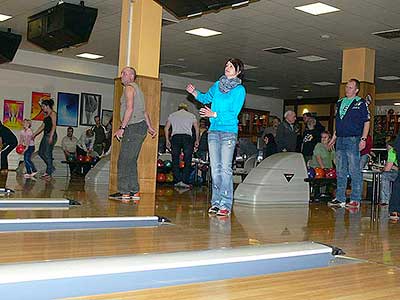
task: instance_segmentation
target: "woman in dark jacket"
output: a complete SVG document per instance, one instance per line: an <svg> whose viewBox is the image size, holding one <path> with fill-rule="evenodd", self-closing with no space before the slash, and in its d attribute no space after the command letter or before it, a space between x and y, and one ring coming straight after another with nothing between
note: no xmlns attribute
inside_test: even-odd
<svg viewBox="0 0 400 300"><path fill-rule="evenodd" d="M264 136L264 141L265 145L263 149L263 159L267 158L268 157L273 154L277 153L277 145L274 138L273 134L269 133Z"/></svg>

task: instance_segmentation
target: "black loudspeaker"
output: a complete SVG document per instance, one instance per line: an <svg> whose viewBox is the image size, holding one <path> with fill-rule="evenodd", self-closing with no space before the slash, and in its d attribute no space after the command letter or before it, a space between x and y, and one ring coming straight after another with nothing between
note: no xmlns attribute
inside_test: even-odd
<svg viewBox="0 0 400 300"><path fill-rule="evenodd" d="M53 51L79 44L88 42L89 38L94 26L97 17L98 9L87 7L82 4L78 5L66 3L62 3L54 7L30 17L28 19L27 40L49 51Z"/></svg>
<svg viewBox="0 0 400 300"><path fill-rule="evenodd" d="M16 34L9 32L1 32L0 30L0 64L12 61L21 42L22 36L18 34Z"/></svg>

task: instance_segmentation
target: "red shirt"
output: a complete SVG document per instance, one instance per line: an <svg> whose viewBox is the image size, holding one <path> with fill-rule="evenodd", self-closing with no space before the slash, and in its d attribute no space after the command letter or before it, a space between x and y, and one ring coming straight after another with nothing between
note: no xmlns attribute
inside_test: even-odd
<svg viewBox="0 0 400 300"><path fill-rule="evenodd" d="M361 157L362 156L370 153L373 146L373 143L371 135L368 135L367 137L366 144L365 148L360 152Z"/></svg>

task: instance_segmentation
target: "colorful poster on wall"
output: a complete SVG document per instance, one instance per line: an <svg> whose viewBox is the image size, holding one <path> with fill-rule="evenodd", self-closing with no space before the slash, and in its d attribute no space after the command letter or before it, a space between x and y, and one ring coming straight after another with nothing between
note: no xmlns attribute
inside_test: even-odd
<svg viewBox="0 0 400 300"><path fill-rule="evenodd" d="M71 126L78 127L78 118L79 98L79 94L76 94L60 92L58 93L57 116L57 125L62 126Z"/></svg>
<svg viewBox="0 0 400 300"><path fill-rule="evenodd" d="M41 99L46 100L44 99L49 99L51 98L51 94L50 93L38 92L32 92L32 96L31 115L31 120L34 120L41 121L44 119L44 115L39 104L39 102Z"/></svg>
<svg viewBox="0 0 400 300"><path fill-rule="evenodd" d="M12 129L17 130L21 130L23 127L24 102L25 101L9 100L4 100L3 117L3 124L9 128Z"/></svg>

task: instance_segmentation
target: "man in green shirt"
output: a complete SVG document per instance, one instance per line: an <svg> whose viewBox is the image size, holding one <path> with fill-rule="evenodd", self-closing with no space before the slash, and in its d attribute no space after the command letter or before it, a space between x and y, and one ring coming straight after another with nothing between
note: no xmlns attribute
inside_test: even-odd
<svg viewBox="0 0 400 300"><path fill-rule="evenodd" d="M398 175L398 165L397 154L393 146L393 142L389 142L387 145L388 154L388 158L382 173L381 177L381 181L380 204L383 205L388 205L392 190L391 187L391 182L395 181Z"/></svg>

